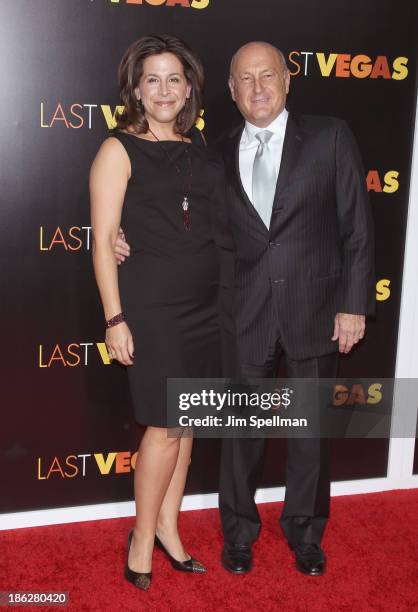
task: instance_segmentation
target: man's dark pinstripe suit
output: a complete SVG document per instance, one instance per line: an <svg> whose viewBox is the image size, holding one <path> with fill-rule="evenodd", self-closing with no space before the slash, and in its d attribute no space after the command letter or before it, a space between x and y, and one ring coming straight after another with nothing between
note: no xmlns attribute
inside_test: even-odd
<svg viewBox="0 0 418 612"><path fill-rule="evenodd" d="M280 169L269 230L264 224L245 193L239 174L239 146L243 125L232 132L223 142L222 149L226 172L228 203L231 227L237 252L235 297L239 360L242 370L250 376L275 376L279 356L284 356L288 374L295 377L332 377L336 374L338 343L331 341L336 313L369 314L374 311L374 249L371 217L362 163L353 135L344 121L329 117L296 116L290 113L287 124ZM329 512L329 470L325 440L288 440L286 496L281 525L291 545L301 542L320 542ZM228 439L223 441L220 488L220 506L225 542L232 544L251 543L258 535L260 523L254 500L264 443L261 439Z"/></svg>

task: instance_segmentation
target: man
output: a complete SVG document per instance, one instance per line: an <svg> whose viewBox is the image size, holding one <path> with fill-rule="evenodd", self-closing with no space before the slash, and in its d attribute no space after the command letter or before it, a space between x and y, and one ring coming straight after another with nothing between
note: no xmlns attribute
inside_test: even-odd
<svg viewBox="0 0 418 612"><path fill-rule="evenodd" d="M232 59L229 83L232 97L246 122L224 139L222 146L228 185L228 201L231 226L237 250L236 291L239 358L243 376L266 379L276 375L280 357L284 357L287 374L294 378L332 378L336 375L338 350L347 354L364 335L366 314L373 311L374 301L373 247L371 221L363 168L353 137L344 121L331 118L292 115L285 108L290 78L283 53L267 43L252 42L239 49ZM295 551L296 566L303 574L318 575L325 571L325 556L320 546L329 512L330 482L326 440L289 438L286 478L286 496L280 524L291 548ZM223 440L219 500L225 543L222 559L225 568L234 573L246 573L252 566L251 546L260 531L260 520L254 498L264 445L264 439L232 439Z"/></svg>
<svg viewBox="0 0 418 612"><path fill-rule="evenodd" d="M373 242L371 219L362 164L355 142L345 122L332 118L293 115L285 109L290 77L283 54L271 44L253 41L239 49L232 59L229 83L232 97L245 121L221 142L226 171L230 223L237 251L236 276L236 309L240 373L247 378L268 378L276 376L279 360L283 357L288 375L294 378L332 378L336 376L338 352L347 353L365 334L365 314L374 312ZM291 438L288 442L285 501L280 523L290 547L294 550L297 569L305 574L320 575L325 571L326 559L320 545L329 513L330 483L326 440ZM222 448L219 503L225 543L221 563L230 573L245 574L252 568L252 544L258 536L261 524L254 498L265 442L261 438L223 439Z"/></svg>

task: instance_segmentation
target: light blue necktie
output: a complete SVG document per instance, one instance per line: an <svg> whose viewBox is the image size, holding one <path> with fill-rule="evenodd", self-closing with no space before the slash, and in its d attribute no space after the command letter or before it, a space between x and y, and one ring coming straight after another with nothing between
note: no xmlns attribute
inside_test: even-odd
<svg viewBox="0 0 418 612"><path fill-rule="evenodd" d="M268 130L259 131L255 136L259 142L254 162L252 180L252 202L254 206L267 228L269 228L270 224L273 202L276 188L277 174L276 165L269 143L273 133Z"/></svg>

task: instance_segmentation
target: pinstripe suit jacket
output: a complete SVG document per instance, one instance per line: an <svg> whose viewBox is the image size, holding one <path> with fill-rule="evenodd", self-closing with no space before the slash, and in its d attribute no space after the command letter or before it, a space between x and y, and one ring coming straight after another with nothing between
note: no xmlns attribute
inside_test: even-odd
<svg viewBox="0 0 418 612"><path fill-rule="evenodd" d="M322 355L338 350L337 343L331 341L336 313L373 314L375 301L373 229L363 167L357 145L345 121L329 117L297 116L290 114L288 119L270 226L268 230L245 193L239 174L239 146L243 124L222 141L222 150L225 166L230 222L237 253L235 276L235 310L237 321L239 360L243 363L262 364L266 359L274 313L276 309L282 345L289 357L298 360Z"/></svg>

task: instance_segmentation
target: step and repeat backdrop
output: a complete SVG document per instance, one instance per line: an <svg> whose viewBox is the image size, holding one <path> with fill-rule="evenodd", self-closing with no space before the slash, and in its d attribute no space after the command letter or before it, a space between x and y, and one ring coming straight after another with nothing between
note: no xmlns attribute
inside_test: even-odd
<svg viewBox="0 0 418 612"><path fill-rule="evenodd" d="M133 0L2 0L0 8L1 81L0 106L3 120L0 139L1 215L1 284L2 359L0 472L1 480L0 513L132 499L132 472L142 431L133 421L125 368L109 363L104 342L103 314L93 276L88 191L89 166L113 122L118 103L117 66L127 46L142 34L169 32L183 37L201 55L207 75L206 97L200 124L211 142L240 120L227 91L228 63L234 51L248 40L266 40L283 49L292 75L289 107L295 111L339 116L347 120L359 142L375 220L377 251L376 286L377 320L369 322L365 341L342 361L341 372L344 376L389 377L394 375L416 94L417 22L416 0L344 0ZM333 441L333 476L334 480L385 476L387 467L388 440L356 440ZM216 492L219 460L219 440L197 440L186 492ZM261 486L284 484L285 440L269 440ZM369 399L368 389L364 389L364 403Z"/></svg>

